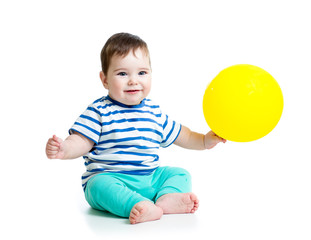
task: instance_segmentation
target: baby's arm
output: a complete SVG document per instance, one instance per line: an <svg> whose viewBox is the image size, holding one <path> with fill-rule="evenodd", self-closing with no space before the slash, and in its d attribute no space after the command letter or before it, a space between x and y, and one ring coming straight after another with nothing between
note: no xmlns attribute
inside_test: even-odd
<svg viewBox="0 0 311 240"><path fill-rule="evenodd" d="M214 147L219 143L221 142L225 143L227 141L226 140L218 136L212 131L209 132L205 135L191 131L190 129L184 126L183 125L180 133L178 137L175 141L174 143L179 146L184 148L196 150L201 150L210 149Z"/></svg>
<svg viewBox="0 0 311 240"><path fill-rule="evenodd" d="M80 134L76 132L74 132L74 133L67 137L64 142L61 138L56 137L58 136L53 135L53 137L48 140L46 147L46 154L49 159L72 159L80 157L84 155L89 152L92 148L94 144L94 142Z"/></svg>

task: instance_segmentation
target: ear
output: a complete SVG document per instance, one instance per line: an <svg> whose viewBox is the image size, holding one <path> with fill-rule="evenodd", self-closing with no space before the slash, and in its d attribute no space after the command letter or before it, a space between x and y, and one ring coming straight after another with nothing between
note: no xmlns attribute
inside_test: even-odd
<svg viewBox="0 0 311 240"><path fill-rule="evenodd" d="M100 78L103 85L105 89L108 89L108 83L107 78L103 72L102 70L100 73Z"/></svg>

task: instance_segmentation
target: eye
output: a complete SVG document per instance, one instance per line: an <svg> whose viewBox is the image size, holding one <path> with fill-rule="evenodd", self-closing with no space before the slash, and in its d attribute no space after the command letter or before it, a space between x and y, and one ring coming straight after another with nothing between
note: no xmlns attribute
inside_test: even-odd
<svg viewBox="0 0 311 240"><path fill-rule="evenodd" d="M127 75L126 72L120 72L116 75L122 76L126 76Z"/></svg>
<svg viewBox="0 0 311 240"><path fill-rule="evenodd" d="M137 74L141 76L148 74L147 73L146 71L145 71L141 71Z"/></svg>

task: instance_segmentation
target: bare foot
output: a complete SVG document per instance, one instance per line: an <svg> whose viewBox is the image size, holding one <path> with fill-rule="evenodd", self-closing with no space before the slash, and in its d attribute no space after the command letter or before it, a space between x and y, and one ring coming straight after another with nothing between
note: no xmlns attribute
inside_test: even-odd
<svg viewBox="0 0 311 240"><path fill-rule="evenodd" d="M169 214L188 213L193 213L198 209L199 205L199 201L195 194L191 193L170 193L162 196L158 199L155 205L161 208L162 208L164 214Z"/></svg>
<svg viewBox="0 0 311 240"><path fill-rule="evenodd" d="M134 205L134 206L131 211L129 219L131 224L134 224L149 221L157 220L161 218L163 214L163 210L159 207L154 204L152 203L154 202L146 201L141 201Z"/></svg>

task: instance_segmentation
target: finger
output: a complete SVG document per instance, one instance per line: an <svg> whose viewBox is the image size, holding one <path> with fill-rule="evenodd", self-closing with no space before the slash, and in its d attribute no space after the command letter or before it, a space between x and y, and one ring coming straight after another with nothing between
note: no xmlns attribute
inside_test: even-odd
<svg viewBox="0 0 311 240"><path fill-rule="evenodd" d="M60 145L60 143L59 143L53 139L51 138L50 138L47 144L47 146L55 146L59 147Z"/></svg>
<svg viewBox="0 0 311 240"><path fill-rule="evenodd" d="M52 154L52 152L56 153L59 152L60 149L59 146L54 146L50 145L46 147L46 152L51 152Z"/></svg>
<svg viewBox="0 0 311 240"><path fill-rule="evenodd" d="M48 159L56 159L56 155L48 155L48 157L47 155Z"/></svg>
<svg viewBox="0 0 311 240"><path fill-rule="evenodd" d="M53 140L59 144L60 144L64 141L63 140L55 135L53 135Z"/></svg>
<svg viewBox="0 0 311 240"><path fill-rule="evenodd" d="M54 152L48 152L46 153L47 157L51 159L56 157L56 153Z"/></svg>
<svg viewBox="0 0 311 240"><path fill-rule="evenodd" d="M46 151L46 154L49 159L55 159L56 155L57 154L53 151Z"/></svg>
<svg viewBox="0 0 311 240"><path fill-rule="evenodd" d="M52 151L58 151L59 149L59 144L57 145L48 145L46 149Z"/></svg>
<svg viewBox="0 0 311 240"><path fill-rule="evenodd" d="M220 142L226 143L227 140L217 135L216 135L218 138Z"/></svg>
<svg viewBox="0 0 311 240"><path fill-rule="evenodd" d="M215 135L214 139L218 142L222 142L224 140L222 138L217 135Z"/></svg>

